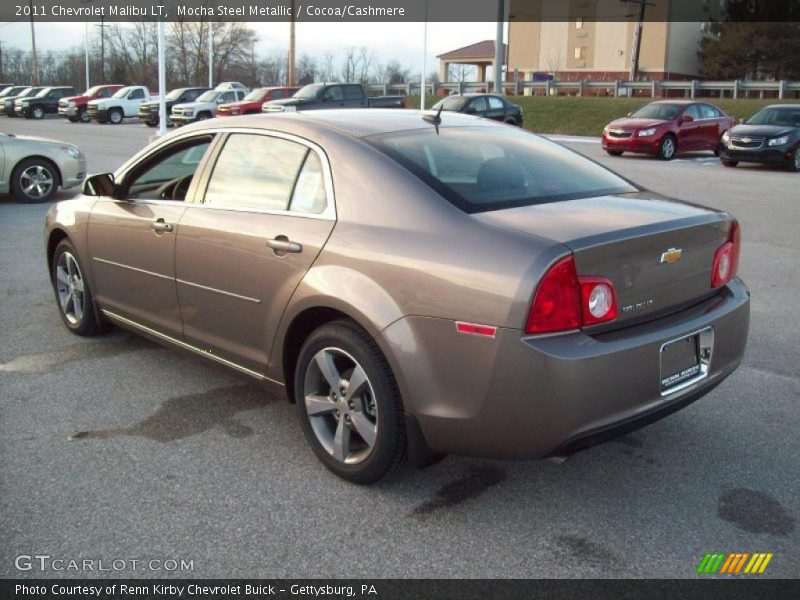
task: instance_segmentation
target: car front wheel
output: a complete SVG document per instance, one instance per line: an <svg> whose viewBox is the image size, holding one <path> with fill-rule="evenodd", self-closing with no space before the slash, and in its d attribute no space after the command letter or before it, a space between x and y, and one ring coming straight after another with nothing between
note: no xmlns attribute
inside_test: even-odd
<svg viewBox="0 0 800 600"><path fill-rule="evenodd" d="M608 150L607 148L606 152L611 156L613 156L618 157L623 155L623 151L613 150Z"/></svg>
<svg viewBox="0 0 800 600"><path fill-rule="evenodd" d="M112 109L108 115L108 119L111 124L117 125L122 123L124 117L122 112L118 109Z"/></svg>
<svg viewBox="0 0 800 600"><path fill-rule="evenodd" d="M676 139L671 135L666 135L660 143L657 155L661 160L671 160L676 155Z"/></svg>
<svg viewBox="0 0 800 600"><path fill-rule="evenodd" d="M794 151L793 159L789 166L790 170L796 172L800 172L800 145Z"/></svg>
<svg viewBox="0 0 800 600"><path fill-rule="evenodd" d="M723 166L731 168L735 167L738 165L738 161L734 160L726 159L722 159L721 161L723 165Z"/></svg>
<svg viewBox="0 0 800 600"><path fill-rule="evenodd" d="M91 120L86 109L84 109L79 111L79 114L78 112L80 122L84 123L88 123Z"/></svg>
<svg viewBox="0 0 800 600"><path fill-rule="evenodd" d="M23 161L16 166L12 174L12 193L20 202L32 203L49 201L56 193L58 186L58 176L55 166L45 159L31 158Z"/></svg>
<svg viewBox="0 0 800 600"><path fill-rule="evenodd" d="M64 239L58 245L53 253L51 278L61 318L68 329L77 335L86 336L92 336L102 332L102 328L97 319L90 286L86 279L76 251L68 240Z"/></svg>
<svg viewBox="0 0 800 600"><path fill-rule="evenodd" d="M374 340L359 327L348 321L337 321L325 325L313 332L303 345L297 362L294 385L298 415L305 435L314 452L324 465L338 476L355 483L366 484L379 480L403 464L407 452L401 399L390 368Z"/></svg>

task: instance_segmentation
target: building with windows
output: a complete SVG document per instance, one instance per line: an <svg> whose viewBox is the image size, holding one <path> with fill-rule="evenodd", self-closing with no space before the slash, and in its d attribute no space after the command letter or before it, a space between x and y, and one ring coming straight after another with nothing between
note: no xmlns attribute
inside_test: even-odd
<svg viewBox="0 0 800 600"><path fill-rule="evenodd" d="M572 81L585 80L629 80L636 24L631 15L639 12L636 4L605 0L569 0L558 5L559 21L546 21L548 0L530 4L541 13L516 12L510 15L507 67L508 79L512 79L516 70L521 80L530 81L538 74L547 73L560 80ZM639 65L639 78L645 80L685 79L698 77L698 48L705 34L707 22L711 16L708 2L674 4L673 0L652 0L646 7L646 20L643 25ZM522 3L513 6L512 11L527 5ZM687 16L687 5L695 12ZM679 8L682 12L679 16L672 13Z"/></svg>

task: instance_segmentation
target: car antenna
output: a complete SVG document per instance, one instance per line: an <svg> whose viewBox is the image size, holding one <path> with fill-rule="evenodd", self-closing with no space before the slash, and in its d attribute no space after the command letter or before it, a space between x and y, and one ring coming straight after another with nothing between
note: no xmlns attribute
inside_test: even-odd
<svg viewBox="0 0 800 600"><path fill-rule="evenodd" d="M434 125L436 130L436 134L439 135L439 126L441 123L441 115L443 108L444 104L442 103L437 111L436 115L424 115L423 120Z"/></svg>

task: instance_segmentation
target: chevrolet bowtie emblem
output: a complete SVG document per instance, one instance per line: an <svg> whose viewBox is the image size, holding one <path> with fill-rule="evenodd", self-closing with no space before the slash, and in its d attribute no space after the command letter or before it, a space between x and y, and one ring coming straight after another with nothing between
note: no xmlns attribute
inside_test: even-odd
<svg viewBox="0 0 800 600"><path fill-rule="evenodd" d="M752 141L751 138L748 137L744 137L740 139L744 143L749 143Z"/></svg>
<svg viewBox="0 0 800 600"><path fill-rule="evenodd" d="M660 263L666 263L671 264L675 262L680 259L682 254L682 250L677 248L670 248L670 249L662 253Z"/></svg>

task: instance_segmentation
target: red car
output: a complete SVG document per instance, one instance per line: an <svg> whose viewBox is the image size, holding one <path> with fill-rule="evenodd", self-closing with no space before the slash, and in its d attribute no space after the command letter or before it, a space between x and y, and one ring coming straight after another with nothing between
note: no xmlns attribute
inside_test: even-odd
<svg viewBox="0 0 800 600"><path fill-rule="evenodd" d="M62 98L59 102L58 109L59 115L66 118L71 122L76 122L80 121L86 123L90 121L87 111L88 101L110 97L124 86L114 83L109 85L101 85L95 86L84 92L82 95Z"/></svg>
<svg viewBox="0 0 800 600"><path fill-rule="evenodd" d="M722 134L736 124L735 119L727 115L718 107L708 103L691 100L665 100L653 102L628 115L628 117L613 121L604 128L602 139L603 149L612 156L619 156L626 152L649 154L664 160L671 160L677 153L708 150L717 153Z"/></svg>
<svg viewBox="0 0 800 600"><path fill-rule="evenodd" d="M267 101L288 98L292 96L300 87L265 87L255 89L246 95L244 99L238 102L223 104L218 107L217 116L222 117L243 115L250 114L258 114L262 112L262 104Z"/></svg>

